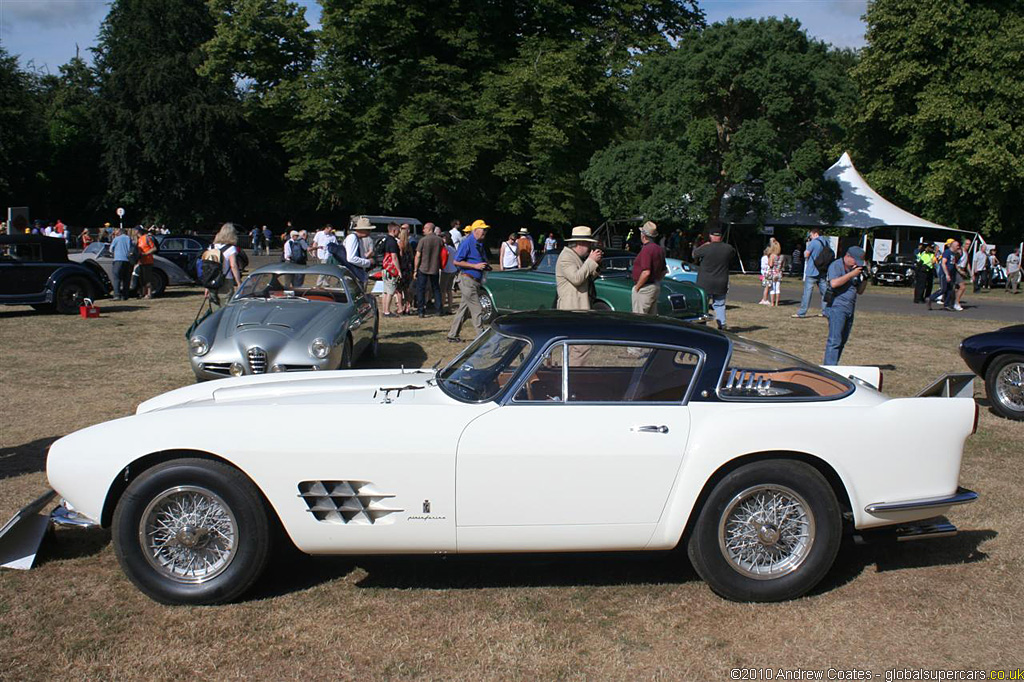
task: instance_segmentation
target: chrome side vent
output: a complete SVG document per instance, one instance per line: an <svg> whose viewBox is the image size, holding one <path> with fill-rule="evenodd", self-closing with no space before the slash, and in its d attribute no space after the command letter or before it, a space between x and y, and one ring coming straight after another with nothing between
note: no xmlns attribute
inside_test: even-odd
<svg viewBox="0 0 1024 682"><path fill-rule="evenodd" d="M266 372L267 368L267 356L266 351L258 347L250 347L247 352L250 369L253 374L261 374Z"/></svg>
<svg viewBox="0 0 1024 682"><path fill-rule="evenodd" d="M672 294L668 296L672 311L687 310L687 300L685 294Z"/></svg>
<svg viewBox="0 0 1024 682"><path fill-rule="evenodd" d="M365 481L303 481L298 484L299 496L304 500L308 509L318 521L337 524L368 525L394 522L394 517L389 517L404 510L389 505L387 501L395 496L379 491L372 483Z"/></svg>

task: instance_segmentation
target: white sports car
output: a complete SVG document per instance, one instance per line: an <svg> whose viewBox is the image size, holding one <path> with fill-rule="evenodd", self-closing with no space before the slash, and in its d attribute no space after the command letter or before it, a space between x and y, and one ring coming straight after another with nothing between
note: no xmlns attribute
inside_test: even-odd
<svg viewBox="0 0 1024 682"><path fill-rule="evenodd" d="M948 535L957 529L937 516L977 495L958 486L963 445L978 417L974 400L959 398L889 398L877 390L877 368L821 367L739 337L670 319L627 314L545 311L502 316L441 371L370 370L248 376L182 388L142 403L137 414L70 434L51 445L47 465L48 480L74 511L112 529L115 551L126 574L143 592L163 603L204 604L236 599L260 577L277 536L309 554L440 553L661 550L683 543L696 570L716 592L730 599L767 601L793 598L813 588L831 568L843 535L883 529L900 538ZM289 428L291 416L333 419L343 429ZM942 422L947 436L922 451L918 442L921 429Z"/></svg>

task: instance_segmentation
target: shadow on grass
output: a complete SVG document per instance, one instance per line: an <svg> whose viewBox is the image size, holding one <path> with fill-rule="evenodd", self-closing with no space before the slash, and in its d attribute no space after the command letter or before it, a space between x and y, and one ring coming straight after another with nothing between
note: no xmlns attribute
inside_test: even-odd
<svg viewBox="0 0 1024 682"><path fill-rule="evenodd" d="M37 561L37 566L53 561L58 561L83 558L98 554L110 544L111 534L109 529L95 528L66 528L49 531L41 546Z"/></svg>
<svg viewBox="0 0 1024 682"><path fill-rule="evenodd" d="M304 590L347 575L357 568L366 572L355 584L362 588L389 589L467 589L572 586L602 586L652 584L677 584L699 580L683 551L595 553L421 556L312 557L291 550L291 555L280 555L246 600L258 600Z"/></svg>
<svg viewBox="0 0 1024 682"><path fill-rule="evenodd" d="M848 536L844 541L833 567L821 582L808 594L817 595L832 591L852 581L873 564L878 572L980 562L987 559L988 555L979 549L981 544L996 537L998 533L993 530L960 531L956 536L931 540L920 540L908 542L881 542L858 546Z"/></svg>
<svg viewBox="0 0 1024 682"><path fill-rule="evenodd" d="M25 444L0 449L0 480L24 474L40 472L45 469L46 454L49 446L61 436L52 436L35 440Z"/></svg>
<svg viewBox="0 0 1024 682"><path fill-rule="evenodd" d="M727 331L737 334L747 333L760 330L766 329L767 327L760 325L751 325L744 327L728 327Z"/></svg>
<svg viewBox="0 0 1024 682"><path fill-rule="evenodd" d="M11 319L24 317L57 315L54 311L38 310L27 308L26 309L16 310L4 310L0 311L0 319Z"/></svg>
<svg viewBox="0 0 1024 682"><path fill-rule="evenodd" d="M114 304L102 305L99 306L101 316L111 313L116 313L131 312L148 309L147 306L115 303Z"/></svg>
<svg viewBox="0 0 1024 682"><path fill-rule="evenodd" d="M363 368L392 368L403 366L407 369L415 369L423 367L428 357L426 352L421 345L412 342L394 343L382 340L378 357L374 359L367 358L358 362L356 367ZM391 338L395 335L391 335L387 338Z"/></svg>

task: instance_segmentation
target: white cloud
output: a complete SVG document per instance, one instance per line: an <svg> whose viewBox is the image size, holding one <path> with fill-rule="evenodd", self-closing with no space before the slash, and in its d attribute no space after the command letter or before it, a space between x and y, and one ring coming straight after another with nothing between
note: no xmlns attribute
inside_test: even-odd
<svg viewBox="0 0 1024 682"><path fill-rule="evenodd" d="M70 27L95 24L98 17L104 16L108 10L109 0L0 0L0 19L8 30L31 26L41 28Z"/></svg>

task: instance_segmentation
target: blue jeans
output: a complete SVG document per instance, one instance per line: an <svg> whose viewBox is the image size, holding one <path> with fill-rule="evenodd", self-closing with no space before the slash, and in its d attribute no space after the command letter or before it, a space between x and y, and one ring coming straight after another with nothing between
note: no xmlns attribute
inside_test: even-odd
<svg viewBox="0 0 1024 682"><path fill-rule="evenodd" d="M130 280L130 275L131 271L129 262L125 261L115 260L112 266L112 274L113 296L127 299Z"/></svg>
<svg viewBox="0 0 1024 682"><path fill-rule="evenodd" d="M813 276L808 275L804 279L803 286L803 290L800 307L796 314L802 317L806 315L811 301L812 293L814 286L817 285L822 299L822 303L826 290L826 277L818 275Z"/></svg>
<svg viewBox="0 0 1024 682"><path fill-rule="evenodd" d="M714 313L718 324L724 326L726 323L726 294L718 295L709 294L709 296Z"/></svg>
<svg viewBox="0 0 1024 682"><path fill-rule="evenodd" d="M420 314L425 314L427 291L427 287L430 286L432 290L437 314L440 315L442 311L442 301L439 280L439 273L432 274L427 274L420 271L417 274L416 284L418 301L418 310Z"/></svg>
<svg viewBox="0 0 1024 682"><path fill-rule="evenodd" d="M853 311L848 312L830 307L825 307L824 313L828 320L828 334L826 342L823 365L837 365L850 334L854 318Z"/></svg>

